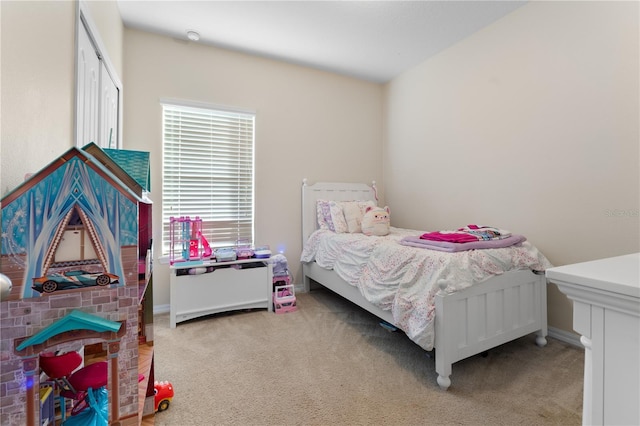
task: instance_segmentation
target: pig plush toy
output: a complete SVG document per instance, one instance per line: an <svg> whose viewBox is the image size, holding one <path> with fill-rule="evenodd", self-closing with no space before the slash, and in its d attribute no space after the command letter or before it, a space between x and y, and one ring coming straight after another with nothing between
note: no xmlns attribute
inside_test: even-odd
<svg viewBox="0 0 640 426"><path fill-rule="evenodd" d="M388 205L385 209L378 207L367 207L366 211L362 219L361 227L363 234L370 236L372 235L379 236L383 236L389 234L390 230L390 213Z"/></svg>

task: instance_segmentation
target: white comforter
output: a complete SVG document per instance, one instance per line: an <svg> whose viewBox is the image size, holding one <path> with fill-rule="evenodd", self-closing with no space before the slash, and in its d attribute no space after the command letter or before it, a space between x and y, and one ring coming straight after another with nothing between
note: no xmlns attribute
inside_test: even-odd
<svg viewBox="0 0 640 426"><path fill-rule="evenodd" d="M435 294L440 290L437 284L441 279L447 282L446 292L455 292L510 270L527 269L543 271L553 265L528 241L508 248L474 250L450 253L405 246L398 243L403 237L421 235L421 231L393 228L387 237L366 236L362 234L338 234L325 230L319 230L313 233L305 245L301 257L302 262L315 262L323 268L332 269L343 279L358 289L368 301L384 310L391 310L395 325L402 329L412 340L426 350L434 349Z"/></svg>

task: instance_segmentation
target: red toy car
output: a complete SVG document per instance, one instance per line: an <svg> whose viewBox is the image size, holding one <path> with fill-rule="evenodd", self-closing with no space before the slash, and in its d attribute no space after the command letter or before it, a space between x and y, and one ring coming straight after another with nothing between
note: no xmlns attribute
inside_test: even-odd
<svg viewBox="0 0 640 426"><path fill-rule="evenodd" d="M160 412L166 410L169 406L173 398L174 394L173 386L170 382L166 381L159 382L155 380L154 384L155 402L155 411Z"/></svg>

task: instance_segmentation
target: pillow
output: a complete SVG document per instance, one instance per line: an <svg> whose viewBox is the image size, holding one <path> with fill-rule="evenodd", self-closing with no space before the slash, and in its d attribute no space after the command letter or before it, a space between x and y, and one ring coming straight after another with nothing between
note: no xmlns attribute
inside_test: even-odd
<svg viewBox="0 0 640 426"><path fill-rule="evenodd" d="M347 224L343 210L343 202L335 201L330 201L329 203L332 222L336 233L344 233L348 232L348 228Z"/></svg>
<svg viewBox="0 0 640 426"><path fill-rule="evenodd" d="M375 202L370 200L368 201L355 201L343 202L342 206L345 219L349 233L362 233L361 222L367 207L375 207Z"/></svg>
<svg viewBox="0 0 640 426"><path fill-rule="evenodd" d="M317 200L317 220L319 229L335 231L335 230L331 216L329 201L325 200Z"/></svg>
<svg viewBox="0 0 640 426"><path fill-rule="evenodd" d="M361 233L361 221L367 209L371 207L376 207L376 203L372 200L364 201L347 201L323 200L317 200L317 220L319 229L328 230L338 233Z"/></svg>

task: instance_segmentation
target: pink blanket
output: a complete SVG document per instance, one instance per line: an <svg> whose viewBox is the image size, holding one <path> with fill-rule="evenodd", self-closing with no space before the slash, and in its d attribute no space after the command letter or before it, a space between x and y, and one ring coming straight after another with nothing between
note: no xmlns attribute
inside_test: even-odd
<svg viewBox="0 0 640 426"><path fill-rule="evenodd" d="M418 236L411 236L405 237L400 240L400 244L408 246L416 247L447 252L456 252L468 250L499 248L507 247L521 243L526 240L525 236L512 234L511 236L502 239L488 240L480 240L469 242L463 242L459 243L443 241L435 241L422 239Z"/></svg>

